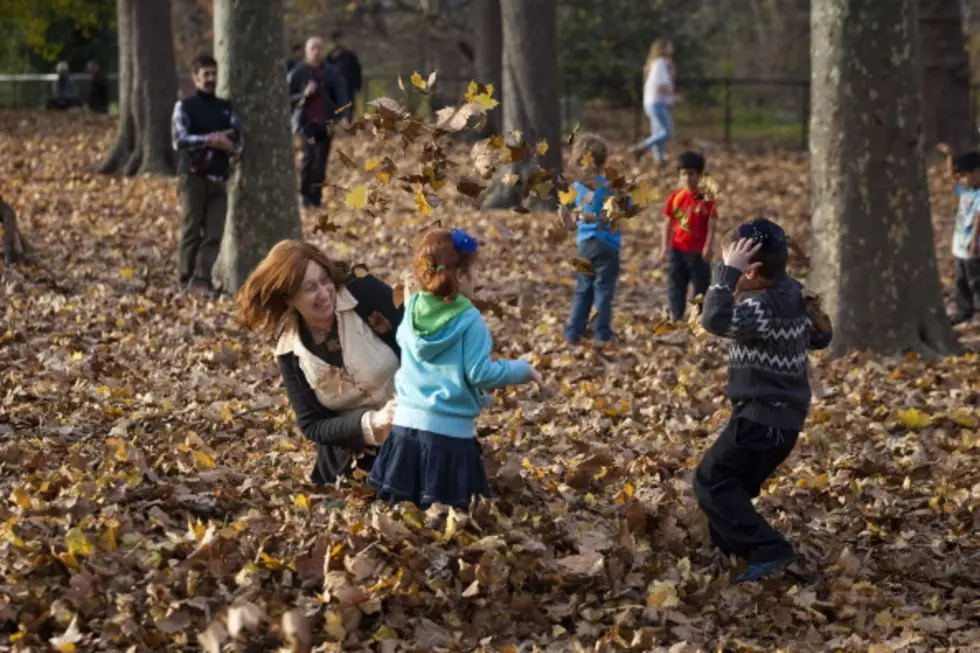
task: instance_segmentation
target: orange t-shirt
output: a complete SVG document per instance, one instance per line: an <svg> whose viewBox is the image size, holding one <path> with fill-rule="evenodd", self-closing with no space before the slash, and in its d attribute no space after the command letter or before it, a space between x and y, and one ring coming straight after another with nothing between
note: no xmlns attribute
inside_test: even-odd
<svg viewBox="0 0 980 653"><path fill-rule="evenodd" d="M702 199L702 195L693 193L687 187L673 192L668 198L664 208L663 215L673 221L671 243L673 249L686 252L702 252L707 241L709 221L716 217L716 206L714 201Z"/></svg>

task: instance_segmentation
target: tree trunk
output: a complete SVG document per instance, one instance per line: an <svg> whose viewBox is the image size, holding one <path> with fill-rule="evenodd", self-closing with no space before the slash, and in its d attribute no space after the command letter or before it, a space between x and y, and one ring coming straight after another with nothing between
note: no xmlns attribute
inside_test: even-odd
<svg viewBox="0 0 980 653"><path fill-rule="evenodd" d="M810 153L813 187L814 266L810 280L814 290L822 294L825 307L835 322L833 353L861 349L892 355L912 350L930 356L958 351L958 344L944 309L936 262L921 138L921 89L918 83L919 63L916 0L893 0L887 3L870 3L863 0L815 0L812 6L812 118L810 132Z"/></svg>
<svg viewBox="0 0 980 653"><path fill-rule="evenodd" d="M561 172L561 121L559 91L556 0L500 0L503 43L503 117L505 133L520 132L532 150L539 141L547 140L548 152L538 160L542 167L553 170L556 175ZM490 193L486 204L486 208L506 208L516 205L522 196L521 185L511 186L503 182L503 177L499 176ZM530 157L511 167L520 180L524 180L530 167Z"/></svg>
<svg viewBox="0 0 980 653"><path fill-rule="evenodd" d="M245 147L228 183L229 209L220 253L214 275L222 291L236 293L253 269L276 243L283 239L300 239L302 235L296 192L288 94L282 65L284 18L282 0L216 0L214 7L215 48L219 74L218 93L232 101L242 125Z"/></svg>
<svg viewBox="0 0 980 653"><path fill-rule="evenodd" d="M920 39L922 55L923 105L925 146L930 149L940 142L949 143L957 153L973 149L975 142L975 130L970 93L971 79L969 56L966 47L961 3L954 0L918 0Z"/></svg>
<svg viewBox="0 0 980 653"><path fill-rule="evenodd" d="M120 116L116 141L112 150L100 168L100 172L107 173L172 175L175 169L175 158L170 137L170 119L178 88L174 59L170 5L170 0L117 0L120 72L119 85L119 100Z"/></svg>
<svg viewBox="0 0 980 653"><path fill-rule="evenodd" d="M483 84L492 84L495 90L495 98L502 102L503 85L502 68L502 30L500 0L476 0L474 7L475 61L476 81ZM502 111L498 108L489 113L486 125L486 135L502 133Z"/></svg>
<svg viewBox="0 0 980 653"><path fill-rule="evenodd" d="M12 207L0 197L0 225L3 229L3 252L5 265L10 265L26 261L27 256L32 252L32 248L21 233L17 224L16 214Z"/></svg>

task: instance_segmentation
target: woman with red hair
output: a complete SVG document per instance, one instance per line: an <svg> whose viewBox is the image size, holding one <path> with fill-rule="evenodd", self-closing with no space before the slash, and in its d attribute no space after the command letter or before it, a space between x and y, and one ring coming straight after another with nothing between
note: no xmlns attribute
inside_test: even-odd
<svg viewBox="0 0 980 653"><path fill-rule="evenodd" d="M392 288L374 276L354 276L347 265L330 258L312 244L288 239L277 244L251 275L237 295L238 320L250 330L277 337L276 356L297 423L305 437L318 445L318 457L311 479L316 485L329 484L359 468L369 472L375 456L365 453L365 449L379 447L389 435L395 408L393 378L399 367L400 350L394 336L404 312L394 306Z"/></svg>

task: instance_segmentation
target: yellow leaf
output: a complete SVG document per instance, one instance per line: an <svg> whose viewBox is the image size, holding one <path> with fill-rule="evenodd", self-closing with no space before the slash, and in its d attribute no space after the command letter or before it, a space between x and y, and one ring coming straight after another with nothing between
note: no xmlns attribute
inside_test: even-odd
<svg viewBox="0 0 980 653"><path fill-rule="evenodd" d="M293 502L295 506L302 510L309 511L310 509L310 504L308 498L303 494L298 494L293 497Z"/></svg>
<svg viewBox="0 0 980 653"><path fill-rule="evenodd" d="M424 216L432 216L432 209L427 200L422 190L417 190L415 194L415 202L420 213Z"/></svg>
<svg viewBox="0 0 980 653"><path fill-rule="evenodd" d="M498 106L499 102L486 93L473 96L472 101L481 106L485 111L490 110Z"/></svg>
<svg viewBox="0 0 980 653"><path fill-rule="evenodd" d="M549 146L547 140L542 140L536 145L536 150L538 154L543 156L548 152Z"/></svg>
<svg viewBox="0 0 980 653"><path fill-rule="evenodd" d="M629 483L625 483L623 489L628 498L632 499L634 495L635 489L633 485Z"/></svg>
<svg viewBox="0 0 980 653"><path fill-rule="evenodd" d="M369 161L365 165L365 170L370 171L379 165L382 159L374 159Z"/></svg>
<svg viewBox="0 0 980 653"><path fill-rule="evenodd" d="M99 535L98 540L101 548L109 552L114 552L117 548L117 541L118 527L113 526Z"/></svg>
<svg viewBox="0 0 980 653"><path fill-rule="evenodd" d="M20 488L15 488L12 492L12 497L15 503L20 507L24 509L30 509L32 506L32 502L31 497Z"/></svg>
<svg viewBox="0 0 980 653"><path fill-rule="evenodd" d="M898 419L907 429L919 429L927 427L932 424L932 417L914 408L906 410L899 410L897 414Z"/></svg>
<svg viewBox="0 0 980 653"><path fill-rule="evenodd" d="M80 361L83 357L83 353L80 351L74 351L71 356L71 360L76 361Z"/></svg>
<svg viewBox="0 0 980 653"><path fill-rule="evenodd" d="M333 639L340 642L346 639L347 632L343 625L343 621L341 615L336 611L331 610L326 612L324 621L326 633Z"/></svg>
<svg viewBox="0 0 980 653"><path fill-rule="evenodd" d="M10 638L8 638L10 642L14 642L19 641L19 640L24 638L25 634L22 630L18 632L13 634L8 637Z"/></svg>
<svg viewBox="0 0 980 653"><path fill-rule="evenodd" d="M641 182L630 192L630 199L637 208L644 208L648 206L656 200L656 194L654 189L648 182Z"/></svg>
<svg viewBox="0 0 980 653"><path fill-rule="evenodd" d="M91 556L94 551L94 547L80 528L75 527L69 530L65 537L65 541L69 554L76 555Z"/></svg>
<svg viewBox="0 0 980 653"><path fill-rule="evenodd" d="M559 191L558 194L561 205L570 205L576 200L577 196L577 192L573 187L569 187L569 189L564 191Z"/></svg>
<svg viewBox="0 0 980 653"><path fill-rule="evenodd" d="M123 460L127 459L127 452L126 443L119 439L113 438L109 438L104 441L108 446L114 448L114 455L117 460Z"/></svg>
<svg viewBox="0 0 980 653"><path fill-rule="evenodd" d="M471 80L468 85L464 96L467 101L472 101L472 98L479 90L480 85L475 81Z"/></svg>
<svg viewBox="0 0 980 653"><path fill-rule="evenodd" d="M457 529L456 512L451 506L448 513L444 534L438 540L442 542L448 542L455 536Z"/></svg>
<svg viewBox="0 0 980 653"><path fill-rule="evenodd" d="M348 208L362 210L367 207L368 188L365 184L361 184L354 187L351 191L346 194L345 203Z"/></svg>
<svg viewBox="0 0 980 653"><path fill-rule="evenodd" d="M216 465L215 457L203 451L195 450L191 452L195 463L198 465L207 469L213 469Z"/></svg>
<svg viewBox="0 0 980 653"><path fill-rule="evenodd" d="M647 606L654 609L661 610L677 607L680 603L678 595L675 587L663 582L657 581L651 587L647 597Z"/></svg>
<svg viewBox="0 0 980 653"><path fill-rule="evenodd" d="M396 632L386 625L381 625L372 635L372 640L380 642L383 641L397 639L398 636Z"/></svg>
<svg viewBox="0 0 980 653"><path fill-rule="evenodd" d="M132 279L134 272L132 268L128 267L123 267L125 268L120 269L119 273L122 278L126 280Z"/></svg>
<svg viewBox="0 0 980 653"><path fill-rule="evenodd" d="M961 407L954 410L949 416L950 419L958 425L967 428L977 428L978 424L978 418L973 414L969 408Z"/></svg>
<svg viewBox="0 0 980 653"><path fill-rule="evenodd" d="M418 72L414 72L411 77L410 80L413 86L418 89L423 91L427 89L426 81L422 77Z"/></svg>
<svg viewBox="0 0 980 653"><path fill-rule="evenodd" d="M62 653L74 653L78 650L75 644L71 642L64 642L59 645L56 650Z"/></svg>
<svg viewBox="0 0 980 653"><path fill-rule="evenodd" d="M276 570L280 568L282 564L279 560L270 556L264 552L262 552L259 557L260 561L268 568L272 570Z"/></svg>

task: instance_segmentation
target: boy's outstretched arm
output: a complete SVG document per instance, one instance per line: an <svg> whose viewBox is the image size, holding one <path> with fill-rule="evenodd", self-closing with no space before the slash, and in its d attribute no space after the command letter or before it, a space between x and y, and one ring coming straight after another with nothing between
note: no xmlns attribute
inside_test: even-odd
<svg viewBox="0 0 980 653"><path fill-rule="evenodd" d="M762 337L772 328L772 312L767 304L755 297L747 297L736 303L734 297L735 286L743 273L739 270L722 263L717 266L714 282L710 285L704 300L701 318L701 324L708 332L718 336L740 338Z"/></svg>

